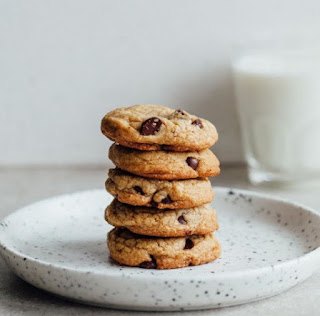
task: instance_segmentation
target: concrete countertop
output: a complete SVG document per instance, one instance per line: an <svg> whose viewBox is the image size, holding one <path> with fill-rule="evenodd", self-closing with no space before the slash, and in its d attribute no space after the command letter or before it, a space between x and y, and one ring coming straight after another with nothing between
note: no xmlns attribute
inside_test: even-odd
<svg viewBox="0 0 320 316"><path fill-rule="evenodd" d="M70 193L75 191L103 187L107 174L107 168L97 167L80 167L38 168L0 168L0 194L1 198L0 211L0 220L18 208L36 201L59 194ZM28 284L17 277L12 273L0 257L0 315L61 315L150 315L150 312L132 312L98 308L73 303L44 292ZM193 315L216 315L220 316L235 315L239 316L244 315L318 315L320 308L320 270L306 281L290 290L275 297L244 305L214 310L185 312L181 313L186 316ZM225 167L222 174L218 177L213 179L213 185L250 189L275 195L296 201L320 210L319 184L310 185L306 187L284 188L271 188L263 187L255 188L247 182L245 169L241 167ZM180 313L161 313L161 315L177 315Z"/></svg>

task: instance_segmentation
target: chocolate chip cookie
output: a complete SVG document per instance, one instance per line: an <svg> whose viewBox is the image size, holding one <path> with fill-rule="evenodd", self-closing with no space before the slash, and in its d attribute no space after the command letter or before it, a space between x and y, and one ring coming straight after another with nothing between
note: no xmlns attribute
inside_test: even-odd
<svg viewBox="0 0 320 316"><path fill-rule="evenodd" d="M105 218L109 224L118 227L124 227L135 233L149 236L174 237L184 236L197 234L198 235L202 235L217 230L218 226L216 212L211 206L207 204L189 209L167 210L160 210L156 208L151 208L138 206L133 206L119 202L115 199L107 208L105 212Z"/></svg>
<svg viewBox="0 0 320 316"><path fill-rule="evenodd" d="M138 266L142 268L155 269L170 269L203 264L216 259L220 256L220 246L215 236L211 233L204 235L194 235L186 237L168 238L148 237L134 234L125 229L115 228L108 233L108 247L110 252L110 256L117 262L124 265L133 266Z"/></svg>
<svg viewBox="0 0 320 316"><path fill-rule="evenodd" d="M218 139L218 135L215 126L208 121L190 114L181 109L175 110L159 105L135 105L135 106L119 108L110 112L102 119L101 126L102 133L110 139L124 146L144 150L197 151L211 147Z"/></svg>
<svg viewBox="0 0 320 316"><path fill-rule="evenodd" d="M156 207L159 209L170 209L189 208L204 204L210 203L213 199L214 195L210 181L206 178L183 180L177 180L169 181L144 178L133 174L128 173L120 169L110 169L108 174L109 176L105 184L106 190L121 202L133 205L140 206Z"/></svg>
<svg viewBox="0 0 320 316"><path fill-rule="evenodd" d="M200 151L186 152L158 151L142 151L125 147L120 145L113 144L109 150L109 157L114 164L119 168L134 174L149 178L152 178L166 180L189 179L201 177L206 177L215 176L220 173L219 162L215 155L208 149Z"/></svg>

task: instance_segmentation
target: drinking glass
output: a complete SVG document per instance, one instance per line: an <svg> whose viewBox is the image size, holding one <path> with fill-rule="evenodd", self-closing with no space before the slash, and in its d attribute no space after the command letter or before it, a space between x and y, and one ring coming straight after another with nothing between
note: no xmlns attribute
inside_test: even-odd
<svg viewBox="0 0 320 316"><path fill-rule="evenodd" d="M249 180L255 184L268 182L279 183L292 183L304 180L320 178L320 53L315 51L311 52L293 51L258 51L245 54L236 59L232 64L236 102L242 135L245 158L248 165L248 172Z"/></svg>

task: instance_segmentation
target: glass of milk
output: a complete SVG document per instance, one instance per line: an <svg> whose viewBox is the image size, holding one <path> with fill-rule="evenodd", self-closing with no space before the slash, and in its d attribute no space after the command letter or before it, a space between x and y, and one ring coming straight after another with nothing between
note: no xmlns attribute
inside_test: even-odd
<svg viewBox="0 0 320 316"><path fill-rule="evenodd" d="M269 52L257 52L240 57L233 64L234 83L236 100L242 134L244 150L249 172L249 178L252 183L275 182L283 183L320 178L320 53L293 52L283 51L271 51Z"/></svg>

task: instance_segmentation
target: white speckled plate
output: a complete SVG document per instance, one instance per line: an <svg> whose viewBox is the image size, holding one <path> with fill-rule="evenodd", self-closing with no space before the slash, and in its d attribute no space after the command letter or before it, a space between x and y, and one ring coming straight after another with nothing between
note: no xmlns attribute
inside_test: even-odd
<svg viewBox="0 0 320 316"><path fill-rule="evenodd" d="M126 309L147 310L180 310L203 309L244 303L275 295L290 288L309 277L320 265L320 216L311 210L287 201L277 200L254 192L216 188L216 196L213 204L219 214L220 230L217 235L222 245L222 257L216 261L205 265L172 270L150 270L120 266L110 260L105 241L107 231L112 228L103 220L104 209L112 198L103 190L88 191L51 198L26 207L5 218L0 224L0 250L6 262L18 276L37 287L67 298L89 304Z"/></svg>

